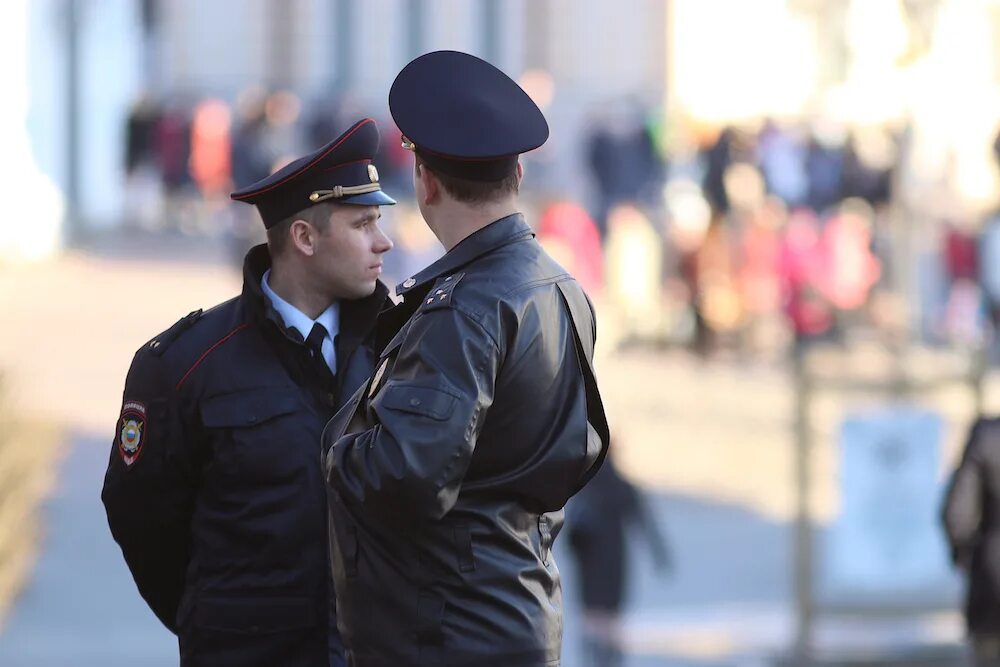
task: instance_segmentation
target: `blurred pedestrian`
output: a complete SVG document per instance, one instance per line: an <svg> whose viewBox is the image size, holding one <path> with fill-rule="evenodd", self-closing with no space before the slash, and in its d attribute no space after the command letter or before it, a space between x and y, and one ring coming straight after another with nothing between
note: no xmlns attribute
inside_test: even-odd
<svg viewBox="0 0 1000 667"><path fill-rule="evenodd" d="M157 167L162 180L163 193L165 198L165 216L167 226L180 227L186 224L189 213L190 203L192 180L190 170L191 142L191 107L184 101L175 98L163 109L157 120L154 145Z"/></svg>
<svg viewBox="0 0 1000 667"><path fill-rule="evenodd" d="M728 126L723 128L714 142L704 151L705 169L702 181L702 186L706 197L712 209L713 217L725 216L728 212L730 204L725 184L725 174L733 163L734 144L736 143L736 130Z"/></svg>
<svg viewBox="0 0 1000 667"><path fill-rule="evenodd" d="M979 241L979 255L978 259L979 279L986 303L987 315L991 326L993 362L1000 361L997 355L1000 351L1000 212L993 214L983 229Z"/></svg>
<svg viewBox="0 0 1000 667"><path fill-rule="evenodd" d="M603 286L603 257L600 234L597 226L583 207L569 199L553 201L543 209L537 231L537 237L543 248L571 274L592 298L600 294Z"/></svg>
<svg viewBox="0 0 1000 667"><path fill-rule="evenodd" d="M811 130L805 160L805 166L808 189L806 204L815 213L821 216L839 201L842 192L843 150L843 139L839 127L827 121L816 121Z"/></svg>
<svg viewBox="0 0 1000 667"><path fill-rule="evenodd" d="M164 625L178 635L182 667L342 667L345 663L336 623L336 606L330 578L326 493L319 463L321 430L340 405L369 377L374 367L373 330L377 313L388 304L387 289L378 281L380 258L392 245L378 227L379 206L395 203L382 192L372 162L379 136L372 119L361 121L335 141L257 183L232 194L234 199L255 205L268 231L267 244L253 247L245 257L243 294L205 312L195 311L139 349L129 371L102 496L113 536L118 542L141 595Z"/></svg>
<svg viewBox="0 0 1000 667"><path fill-rule="evenodd" d="M191 138L190 173L201 194L203 200L210 201L219 199L232 184L231 175L231 144L230 133L231 117L228 105L220 99L210 98L200 101L193 111L191 126Z"/></svg>
<svg viewBox="0 0 1000 667"><path fill-rule="evenodd" d="M943 322L945 340L951 343L966 346L976 345L981 340L983 327L982 314L984 296L980 284L981 271L979 266L980 248L972 230L954 221L947 221L943 227L942 252L947 282L947 294Z"/></svg>
<svg viewBox="0 0 1000 667"><path fill-rule="evenodd" d="M567 511L567 528L570 547L577 564L577 582L584 611L584 634L589 667L618 667L623 664L621 617L628 586L632 531L642 537L650 548L657 571L665 572L671 563L667 544L640 489L620 474L614 462L619 441L614 439L606 463L589 484L571 501Z"/></svg>
<svg viewBox="0 0 1000 667"><path fill-rule="evenodd" d="M597 197L597 208L594 218L603 239L609 231L609 218L613 207L623 204L644 205L659 201L665 169L664 162L658 150L641 106L632 100L612 104L603 117L595 120L585 140L587 155L587 165L593 178Z"/></svg>
<svg viewBox="0 0 1000 667"><path fill-rule="evenodd" d="M804 203L807 197L809 184L806 169L807 152L800 139L792 129L783 127L771 119L767 119L759 135L756 149L759 168L762 173L769 193L778 197L789 207L795 207Z"/></svg>
<svg viewBox="0 0 1000 667"><path fill-rule="evenodd" d="M605 279L606 293L616 311L621 344L656 341L664 337L662 282L663 242L650 221L637 207L629 204L618 204L608 214L608 230L605 253Z"/></svg>
<svg viewBox="0 0 1000 667"><path fill-rule="evenodd" d="M261 87L251 86L241 92L235 106L235 119L230 146L231 177L234 188L240 189L267 177L272 172L270 160L264 153L263 136L266 124L265 109L266 93ZM264 234L252 209L234 201L229 208L229 223L224 229L229 253L235 266L240 266L247 250L263 241Z"/></svg>
<svg viewBox="0 0 1000 667"><path fill-rule="evenodd" d="M797 356L805 352L811 344L830 339L834 336L834 309L821 290L825 265L818 219L810 209L799 209L791 213L781 235L779 255L779 276L782 292L783 310L794 335L793 355Z"/></svg>
<svg viewBox="0 0 1000 667"><path fill-rule="evenodd" d="M952 477L943 509L943 521L954 563L967 578L965 615L976 667L1000 666L1000 419L980 417L973 424L959 465Z"/></svg>
<svg viewBox="0 0 1000 667"><path fill-rule="evenodd" d="M159 118L159 108L149 93L144 93L136 101L131 108L126 120L124 166L125 177L124 192L125 201L124 218L126 225L137 224L146 227L152 227L160 209L161 176L158 169L156 151L156 135Z"/></svg>

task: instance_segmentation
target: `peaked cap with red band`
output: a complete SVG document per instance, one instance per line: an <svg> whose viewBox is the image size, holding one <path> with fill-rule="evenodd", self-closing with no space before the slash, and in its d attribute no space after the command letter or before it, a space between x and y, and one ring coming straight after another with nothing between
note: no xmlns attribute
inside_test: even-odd
<svg viewBox="0 0 1000 667"><path fill-rule="evenodd" d="M364 119L353 126L338 138L314 152L292 162L263 180L231 193L231 199L256 205L267 229L303 210L323 202L372 206L391 205L397 203L381 190L376 169L372 162L379 145L379 132L373 119Z"/></svg>

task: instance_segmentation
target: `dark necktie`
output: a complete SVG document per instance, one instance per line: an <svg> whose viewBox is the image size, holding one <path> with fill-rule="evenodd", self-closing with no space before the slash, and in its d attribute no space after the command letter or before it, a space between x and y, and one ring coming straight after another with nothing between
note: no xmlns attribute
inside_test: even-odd
<svg viewBox="0 0 1000 667"><path fill-rule="evenodd" d="M306 344L314 353L322 358L322 345L328 333L323 325L317 322L316 322L305 341Z"/></svg>
<svg viewBox="0 0 1000 667"><path fill-rule="evenodd" d="M333 380L333 373L327 363L322 351L322 346L327 334L325 327L317 322L313 327L305 341L306 345L310 351L310 354L321 368L321 373L324 381L332 386Z"/></svg>

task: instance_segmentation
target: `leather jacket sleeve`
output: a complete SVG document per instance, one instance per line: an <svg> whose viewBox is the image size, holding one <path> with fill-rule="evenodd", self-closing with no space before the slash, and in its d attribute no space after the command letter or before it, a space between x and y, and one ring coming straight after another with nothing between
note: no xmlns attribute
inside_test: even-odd
<svg viewBox="0 0 1000 667"><path fill-rule="evenodd" d="M185 432L176 407L172 390L159 365L161 361L144 347L135 355L126 383L122 415L117 425L102 495L112 535L120 547L140 593L155 614L167 628L177 633L176 618L189 558L189 530L194 492L185 442Z"/></svg>
<svg viewBox="0 0 1000 667"><path fill-rule="evenodd" d="M454 505L494 393L501 353L495 340L477 321L455 308L442 308L419 313L402 342L387 380L377 388L368 405L369 429L341 437L334 446L328 480L346 503L362 505L362 511L397 520L430 520L442 518Z"/></svg>

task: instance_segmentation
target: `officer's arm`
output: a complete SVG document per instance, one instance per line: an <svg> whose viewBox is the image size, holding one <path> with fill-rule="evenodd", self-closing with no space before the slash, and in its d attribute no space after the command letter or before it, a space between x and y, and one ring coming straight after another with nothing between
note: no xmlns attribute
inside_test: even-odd
<svg viewBox="0 0 1000 667"><path fill-rule="evenodd" d="M365 512L377 513L389 519L435 519L444 516L455 503L493 395L500 353L494 340L475 320L449 307L420 313L412 324L393 367L392 375L373 400L374 427L362 432L345 435L332 448L326 461L329 483L346 503L362 505Z"/></svg>
<svg viewBox="0 0 1000 667"><path fill-rule="evenodd" d="M187 437L172 388L160 368L161 358L153 356L145 346L135 356L126 381L122 414L118 421L102 496L113 537L120 546L140 593L157 617L172 631L176 632L176 615L183 587L189 552L189 531L193 494L192 465L186 444Z"/></svg>
<svg viewBox="0 0 1000 667"><path fill-rule="evenodd" d="M984 421L978 420L971 430L962 459L951 480L944 504L942 517L954 561L959 566L966 566L979 535L982 517L983 463L980 459L983 446L982 440L985 434Z"/></svg>

